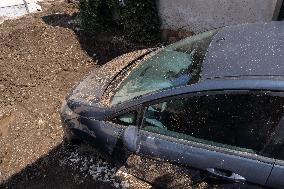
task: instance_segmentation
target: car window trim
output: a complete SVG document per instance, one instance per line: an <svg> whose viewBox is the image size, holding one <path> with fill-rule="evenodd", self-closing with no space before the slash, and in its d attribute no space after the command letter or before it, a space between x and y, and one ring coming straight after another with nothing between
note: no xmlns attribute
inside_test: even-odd
<svg viewBox="0 0 284 189"><path fill-rule="evenodd" d="M152 132L144 130L141 130L146 134L141 133L139 134L147 135L147 136L151 135L162 140L166 140L174 143L183 145L190 146L207 150L212 151L213 151L225 154L236 156L253 160L255 160L270 164L274 164L276 160L275 158L267 157L257 154L248 152L244 152L231 149L222 147L215 146L207 144L197 142L183 139L179 139L171 136L164 135L157 133Z"/></svg>
<svg viewBox="0 0 284 189"><path fill-rule="evenodd" d="M275 96L284 97L284 92L280 91L262 90L241 89L226 89L224 90L214 90L200 91L196 91L178 95L164 97L150 101L149 101L142 103L143 108L144 108L150 105L160 103L158 102L163 102L169 99L174 99L190 97L201 96L207 95L226 94L246 94L243 92L259 94L262 93L268 93L270 97L271 96Z"/></svg>
<svg viewBox="0 0 284 189"><path fill-rule="evenodd" d="M259 90L248 90L244 89L238 90L233 89L233 90L228 89L226 90L218 90L202 91L192 92L184 94L173 96L169 96L164 98L156 99L152 101L146 102L142 104L142 108L141 112L143 112L141 121L139 126L139 130L142 130L145 119L145 115L147 107L151 105L156 104L167 101L167 100L183 98L187 98L201 96L207 95L226 94L266 94L269 96L276 96L283 97L284 99L284 92L279 91ZM258 156L262 157L266 159L267 158L275 161L276 157L270 157L264 156L260 154L245 152L234 150L227 148L222 147L214 146L207 144L201 143L183 139L179 139L174 137L160 134L143 130L143 131L159 135L160 136L164 136L173 138L177 140L188 141L195 143L197 143L203 145L211 146L210 150L211 149L214 148L226 149L230 151L233 151L238 152L241 154L251 154L252 158L254 156ZM271 138L273 135L268 139L268 143L265 146L260 152L263 152L264 155L266 150L265 148L269 148L271 146L270 142L272 141ZM273 130L272 133L274 133L281 125L280 126L279 122ZM272 152L270 153L274 153L276 152Z"/></svg>
<svg viewBox="0 0 284 189"><path fill-rule="evenodd" d="M141 123L141 117L142 107L143 106L139 105L137 106L136 106L124 109L114 113L115 114L109 115L111 116L106 117L105 121L107 121L112 122L112 118L113 119L121 115L123 115L131 112L134 111L136 112L136 118L134 127L135 126L139 127L139 126ZM127 127L128 126L122 125L123 127ZM121 125L120 123L119 125Z"/></svg>
<svg viewBox="0 0 284 189"><path fill-rule="evenodd" d="M126 107L135 106L159 99L166 98L170 96L177 95L182 95L192 93L202 92L219 91L224 91L229 90L227 91L240 90L256 91L279 92L284 92L283 87L284 89L284 80L277 80L269 79L271 80L265 79L245 79L239 78L237 79L217 79L211 80L209 79L201 81L195 84L182 86L178 87L171 87L167 89L157 91L136 97L130 100L119 103L115 105L110 106L111 109L121 108Z"/></svg>

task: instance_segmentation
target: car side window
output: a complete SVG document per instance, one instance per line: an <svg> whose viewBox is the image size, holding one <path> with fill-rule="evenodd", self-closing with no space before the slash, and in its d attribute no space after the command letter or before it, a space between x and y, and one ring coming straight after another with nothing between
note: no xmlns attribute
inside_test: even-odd
<svg viewBox="0 0 284 189"><path fill-rule="evenodd" d="M226 148L254 153L260 153L267 143L274 128L279 122L284 110L284 98L275 96L270 96L263 94L217 94L213 95L208 95L193 97L174 99L163 102L147 106L143 123L143 129L148 131L181 139L193 141Z"/></svg>
<svg viewBox="0 0 284 189"><path fill-rule="evenodd" d="M121 114L111 120L111 122L116 123L122 125L128 126L129 125L136 125L137 116L137 112L136 111L132 111L130 112L126 112L128 113Z"/></svg>

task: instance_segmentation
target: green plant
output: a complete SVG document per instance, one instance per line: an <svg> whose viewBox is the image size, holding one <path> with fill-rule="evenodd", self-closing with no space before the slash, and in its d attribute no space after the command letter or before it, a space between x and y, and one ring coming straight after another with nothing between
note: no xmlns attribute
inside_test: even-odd
<svg viewBox="0 0 284 189"><path fill-rule="evenodd" d="M81 21L83 28L89 30L93 28L95 28L99 25L97 15L98 6L97 2L100 2L95 0L91 2L89 1L84 0L80 0L79 6L80 8Z"/></svg>
<svg viewBox="0 0 284 189"><path fill-rule="evenodd" d="M157 9L156 1L154 0L130 0L127 5L121 9L121 24L123 27L124 34L132 39L136 41L150 41L158 39L160 35L160 22Z"/></svg>
<svg viewBox="0 0 284 189"><path fill-rule="evenodd" d="M156 0L129 0L125 2L125 6L119 6L118 0L80 0L80 6L82 25L86 30L94 32L98 32L108 30L122 32L124 36L128 37L131 41L146 42L151 42L159 39L160 33L160 22L157 10Z"/></svg>

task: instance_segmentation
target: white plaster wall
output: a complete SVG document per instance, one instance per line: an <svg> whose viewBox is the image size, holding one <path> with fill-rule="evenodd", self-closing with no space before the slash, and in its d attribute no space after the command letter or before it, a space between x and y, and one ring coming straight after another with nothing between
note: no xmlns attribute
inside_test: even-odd
<svg viewBox="0 0 284 189"><path fill-rule="evenodd" d="M210 29L228 25L233 25L241 23L249 22L268 21L272 20L275 9L278 0L157 0L160 17L162 21L162 29L175 29L173 30L184 28L182 29L190 30L196 33L202 32Z"/></svg>

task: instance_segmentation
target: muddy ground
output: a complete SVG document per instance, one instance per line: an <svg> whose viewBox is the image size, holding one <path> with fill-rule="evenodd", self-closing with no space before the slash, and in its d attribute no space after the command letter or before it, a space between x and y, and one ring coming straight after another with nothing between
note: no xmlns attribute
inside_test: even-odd
<svg viewBox="0 0 284 189"><path fill-rule="evenodd" d="M78 10L73 4L56 1L45 1L42 5L44 11L40 13L29 15L19 19L6 21L0 25L0 183L0 187L17 188L76 188L85 187L97 188L126 187L124 183L114 177L117 172L117 167L101 160L95 153L78 146L68 148L62 145L63 137L59 113L63 99L74 84L82 79L87 73L110 60L120 55L143 47L143 45L133 45L114 35L106 34L99 36L86 35L76 24L76 17ZM89 164L92 158L93 163Z"/></svg>

